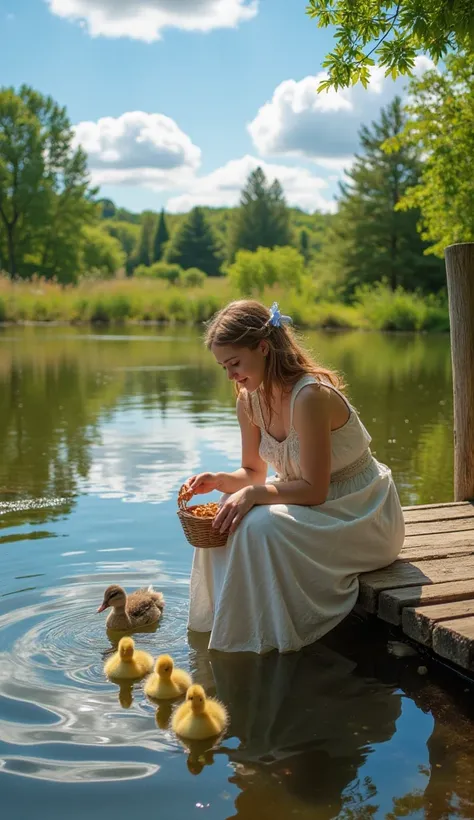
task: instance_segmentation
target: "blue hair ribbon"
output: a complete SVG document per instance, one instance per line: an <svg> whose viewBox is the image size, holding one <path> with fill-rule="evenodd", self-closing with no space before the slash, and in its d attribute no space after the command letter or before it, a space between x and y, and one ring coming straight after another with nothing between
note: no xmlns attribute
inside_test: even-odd
<svg viewBox="0 0 474 820"><path fill-rule="evenodd" d="M282 324L293 324L293 321L291 317L286 315L281 314L279 307L277 302L274 302L270 309L270 317L269 322L272 326L277 327L281 327Z"/></svg>

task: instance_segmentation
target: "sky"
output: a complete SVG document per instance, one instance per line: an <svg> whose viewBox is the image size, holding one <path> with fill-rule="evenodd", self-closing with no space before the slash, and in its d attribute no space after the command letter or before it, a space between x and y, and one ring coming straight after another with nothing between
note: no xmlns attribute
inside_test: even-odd
<svg viewBox="0 0 474 820"><path fill-rule="evenodd" d="M379 110L397 94L405 95L405 81L386 79L382 70L375 67L368 90L358 86L343 91L318 94L316 89L323 74L321 63L333 44L333 30L319 28L305 13L307 0L0 0L0 82L4 86L30 85L66 107L75 131L75 141L87 152L91 179L102 195L133 211L165 208L171 212L187 211L195 205L235 206L248 174L260 164L270 179L279 177L289 204L309 211L334 211L339 182L357 150L359 127L378 118ZM418 57L418 73L430 65L428 58Z"/></svg>

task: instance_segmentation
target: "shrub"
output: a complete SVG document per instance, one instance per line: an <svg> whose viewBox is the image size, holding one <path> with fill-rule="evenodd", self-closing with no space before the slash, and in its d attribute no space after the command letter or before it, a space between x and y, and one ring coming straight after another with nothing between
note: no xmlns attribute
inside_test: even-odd
<svg viewBox="0 0 474 820"><path fill-rule="evenodd" d="M186 287L203 287L206 280L206 274L197 268L191 268L183 272L181 278L182 284Z"/></svg>
<svg viewBox="0 0 474 820"><path fill-rule="evenodd" d="M163 279L170 284L177 284L184 273L182 268L176 264L170 264L163 262L157 262L150 266L140 265L135 269L134 274L135 277L143 277Z"/></svg>
<svg viewBox="0 0 474 820"><path fill-rule="evenodd" d="M237 253L235 261L229 268L228 272L231 282L241 295L250 296L254 293L262 294L265 287L272 287L278 284L299 292L305 276L304 259L294 247L277 247L273 249L260 248L256 251L241 250Z"/></svg>

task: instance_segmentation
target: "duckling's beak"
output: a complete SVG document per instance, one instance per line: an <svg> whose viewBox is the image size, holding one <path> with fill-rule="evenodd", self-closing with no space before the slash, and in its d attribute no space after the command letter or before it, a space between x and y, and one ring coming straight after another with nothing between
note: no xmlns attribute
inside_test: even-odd
<svg viewBox="0 0 474 820"><path fill-rule="evenodd" d="M104 601L98 608L96 613L100 613L107 609L109 606L109 604Z"/></svg>

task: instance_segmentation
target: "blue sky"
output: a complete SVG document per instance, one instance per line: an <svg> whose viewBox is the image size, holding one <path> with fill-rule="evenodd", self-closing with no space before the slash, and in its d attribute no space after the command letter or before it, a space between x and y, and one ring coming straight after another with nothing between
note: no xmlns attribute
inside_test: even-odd
<svg viewBox="0 0 474 820"><path fill-rule="evenodd" d="M357 132L362 122L370 122L401 87L376 72L368 92L358 88L326 96L315 93L322 60L332 44L332 32L320 29L305 15L306 0L0 0L1 47L0 68L1 85L29 84L66 106L79 141L88 152L92 179L101 186L102 194L133 210L166 207L173 211L187 210L195 204L234 205L247 173L260 162L270 176L279 175L290 202L309 211L333 209L337 182L357 147Z"/></svg>

